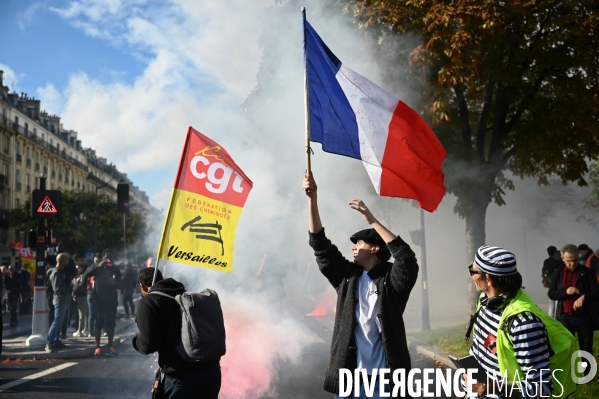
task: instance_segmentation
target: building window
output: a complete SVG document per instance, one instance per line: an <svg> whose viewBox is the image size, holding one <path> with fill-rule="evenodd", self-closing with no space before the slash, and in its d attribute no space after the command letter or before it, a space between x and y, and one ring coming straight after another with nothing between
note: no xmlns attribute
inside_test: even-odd
<svg viewBox="0 0 599 399"><path fill-rule="evenodd" d="M37 177L35 177L35 184L34 188L36 189L40 189L40 179Z"/></svg>
<svg viewBox="0 0 599 399"><path fill-rule="evenodd" d="M21 144L18 140L17 143L17 148L16 146L17 151L17 154L20 155L21 155Z"/></svg>
<svg viewBox="0 0 599 399"><path fill-rule="evenodd" d="M20 200L17 198L15 201L15 205L16 207L20 207Z"/></svg>
<svg viewBox="0 0 599 399"><path fill-rule="evenodd" d="M4 135L4 151L7 155L9 152L9 137L6 135Z"/></svg>
<svg viewBox="0 0 599 399"><path fill-rule="evenodd" d="M26 135L28 132L28 123L24 123L24 127Z"/></svg>

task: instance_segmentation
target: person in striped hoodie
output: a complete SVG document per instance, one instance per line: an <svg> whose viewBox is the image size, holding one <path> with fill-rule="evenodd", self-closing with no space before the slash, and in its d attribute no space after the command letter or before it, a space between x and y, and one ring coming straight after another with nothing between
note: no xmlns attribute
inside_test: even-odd
<svg viewBox="0 0 599 399"><path fill-rule="evenodd" d="M474 331L470 353L478 362L487 375L486 381L477 381L473 386L474 397L495 398L513 397L532 398L551 397L554 393L558 397L564 397L574 389L573 383L566 377L570 369L563 365L570 360L569 356L576 348L576 343L572 336L555 320L542 311L522 289L522 276L518 273L515 255L502 248L490 246L482 246L477 250L475 258L469 270L477 290L481 293L477 311L472 317L466 338ZM516 372L521 385L513 384ZM564 370L552 374L558 367ZM507 380L503 379L507 373ZM467 378L463 382L468 383Z"/></svg>

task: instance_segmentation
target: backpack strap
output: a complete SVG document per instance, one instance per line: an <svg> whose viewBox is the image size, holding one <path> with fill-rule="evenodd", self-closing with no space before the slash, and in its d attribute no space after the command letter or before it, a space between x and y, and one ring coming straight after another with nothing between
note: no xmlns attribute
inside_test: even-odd
<svg viewBox="0 0 599 399"><path fill-rule="evenodd" d="M158 291L151 291L147 294L154 294L170 298L174 300L176 300L176 298L172 296L162 292Z"/></svg>

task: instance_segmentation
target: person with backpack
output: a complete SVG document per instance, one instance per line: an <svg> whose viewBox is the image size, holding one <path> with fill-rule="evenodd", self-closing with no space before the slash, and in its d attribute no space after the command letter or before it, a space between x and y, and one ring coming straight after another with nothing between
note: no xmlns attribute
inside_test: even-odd
<svg viewBox="0 0 599 399"><path fill-rule="evenodd" d="M53 294L52 302L55 310L54 318L47 335L47 344L45 348L45 352L52 352L56 348L67 347L60 340L62 324L67 312L67 308L71 300L71 287L65 280L64 269L69 262L69 255L62 253L56 257L56 266L49 271L47 276L51 286Z"/></svg>
<svg viewBox="0 0 599 399"><path fill-rule="evenodd" d="M466 337L467 341L474 330L470 352L486 374L486 379L478 379L472 386L472 391L480 397L496 394L503 398L506 392L510 395L515 382L521 382L520 387L514 387L523 398L565 398L575 391L576 386L571 376L571 357L578 349L575 337L557 321L542 311L522 289L522 276L518 273L515 255L502 248L490 246L481 246L477 251L469 271L477 290L481 293L476 312L471 318ZM465 377L463 383L470 384Z"/></svg>
<svg viewBox="0 0 599 399"><path fill-rule="evenodd" d="M88 300L90 316L89 324L90 332L95 337L96 347L93 357L98 358L103 355L101 344L102 329L105 328L108 341L107 349L105 354L109 356L116 356L117 353L113 345L115 326L115 317L111 317L113 306L112 307L113 300L116 290L114 282L111 281L110 272L106 266L108 262L103 259L99 264L95 264L87 269L83 275L83 280L88 282L87 286Z"/></svg>
<svg viewBox="0 0 599 399"><path fill-rule="evenodd" d="M138 275L138 280L143 297L138 303L136 321L139 331L132 341L133 347L140 353L145 355L158 352L159 356L158 361L161 370L165 375L163 388L164 392L164 398L188 398L217 399L221 384L220 354L224 354L224 350L204 358L199 358L194 361L186 361L182 356L187 356L185 352L181 350L182 338L182 322L181 307L178 302L185 293L185 288L183 284L171 278L163 279L161 272L157 269L155 282L152 286L155 268L149 267L142 270ZM222 344L224 349L224 325L222 325ZM222 312L220 318L217 324L222 324Z"/></svg>

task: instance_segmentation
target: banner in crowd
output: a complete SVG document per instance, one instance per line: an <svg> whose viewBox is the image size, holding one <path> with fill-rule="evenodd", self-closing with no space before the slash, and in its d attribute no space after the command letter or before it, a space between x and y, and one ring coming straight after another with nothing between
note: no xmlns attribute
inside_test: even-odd
<svg viewBox="0 0 599 399"><path fill-rule="evenodd" d="M190 127L187 135L166 219L158 254L160 259L196 266L205 267L229 273L232 271L235 235L239 218L253 183L236 164L224 148L206 136Z"/></svg>
<svg viewBox="0 0 599 399"><path fill-rule="evenodd" d="M24 247L22 242L11 242L12 247L15 249L17 256L19 256L24 269L31 275L35 273L36 269L36 263L34 258L33 253L30 247Z"/></svg>

